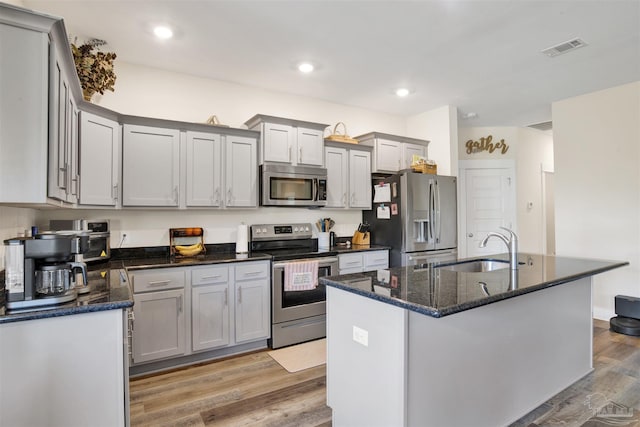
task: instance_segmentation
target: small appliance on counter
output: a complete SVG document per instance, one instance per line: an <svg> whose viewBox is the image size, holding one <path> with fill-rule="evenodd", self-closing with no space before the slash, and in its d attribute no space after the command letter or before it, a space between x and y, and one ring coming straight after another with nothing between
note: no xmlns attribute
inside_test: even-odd
<svg viewBox="0 0 640 427"><path fill-rule="evenodd" d="M106 261L110 259L110 225L109 220L92 220L81 219L77 220L50 220L49 226L51 231L84 231L89 233L88 249L77 258L79 262L90 262Z"/></svg>
<svg viewBox="0 0 640 427"><path fill-rule="evenodd" d="M87 284L86 264L82 262L76 262L73 257L86 247L88 237L50 233L42 233L30 238L13 238L4 241L5 247L5 280L6 306L7 310L33 309L58 304L75 300L77 296L77 290L75 286L74 272L80 270L83 277L83 283Z"/></svg>

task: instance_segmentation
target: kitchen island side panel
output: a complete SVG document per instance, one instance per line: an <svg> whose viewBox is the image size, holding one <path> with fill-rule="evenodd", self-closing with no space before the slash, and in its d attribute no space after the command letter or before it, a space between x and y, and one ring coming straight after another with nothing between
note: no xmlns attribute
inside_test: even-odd
<svg viewBox="0 0 640 427"><path fill-rule="evenodd" d="M407 426L488 426L507 425L532 410L588 373L592 370L592 332L591 277L579 280L440 318L435 318L409 311L408 383L407 400L408 405Z"/></svg>
<svg viewBox="0 0 640 427"><path fill-rule="evenodd" d="M332 287L327 287L327 405L333 409L332 424L337 427L343 426L356 427L373 427L402 426L406 417L405 393L406 389L406 350L407 310L383 303ZM366 341L366 345L355 340Z"/></svg>

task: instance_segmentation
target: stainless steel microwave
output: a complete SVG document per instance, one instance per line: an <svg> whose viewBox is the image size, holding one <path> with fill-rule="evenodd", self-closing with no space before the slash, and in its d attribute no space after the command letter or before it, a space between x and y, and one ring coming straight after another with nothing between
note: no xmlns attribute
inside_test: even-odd
<svg viewBox="0 0 640 427"><path fill-rule="evenodd" d="M296 166L267 163L260 166L260 206L288 206L321 207L327 205L327 169L318 167Z"/></svg>

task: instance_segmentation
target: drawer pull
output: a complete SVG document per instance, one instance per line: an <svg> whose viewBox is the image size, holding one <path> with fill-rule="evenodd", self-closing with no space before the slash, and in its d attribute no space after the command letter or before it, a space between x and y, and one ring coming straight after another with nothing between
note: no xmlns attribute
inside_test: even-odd
<svg viewBox="0 0 640 427"><path fill-rule="evenodd" d="M252 276L264 273L261 271L255 271L253 272L247 272L242 275L247 276Z"/></svg>
<svg viewBox="0 0 640 427"><path fill-rule="evenodd" d="M345 264L350 265L359 265L360 263L360 261L350 261L352 262L348 262Z"/></svg>
<svg viewBox="0 0 640 427"><path fill-rule="evenodd" d="M148 285L151 286L158 286L170 284L171 280L161 280L159 281L152 281L148 282Z"/></svg>
<svg viewBox="0 0 640 427"><path fill-rule="evenodd" d="M201 280L205 280L216 279L223 277L220 275L216 275L212 276L205 276L201 278Z"/></svg>

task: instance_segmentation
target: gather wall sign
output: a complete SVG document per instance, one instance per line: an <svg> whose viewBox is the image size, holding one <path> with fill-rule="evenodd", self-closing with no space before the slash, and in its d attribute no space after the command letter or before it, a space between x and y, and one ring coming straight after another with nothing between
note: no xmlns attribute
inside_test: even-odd
<svg viewBox="0 0 640 427"><path fill-rule="evenodd" d="M465 143L466 149L466 153L469 154L478 153L483 151L487 151L492 154L495 150L499 150L500 153L504 155L508 151L509 147L503 139L495 143L492 142L492 135L488 135L487 137L482 137L477 141L469 140Z"/></svg>

